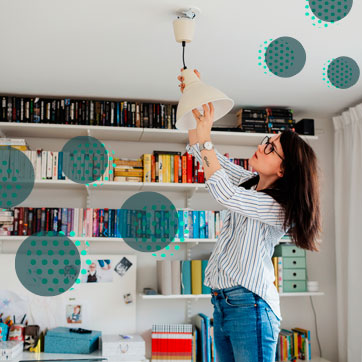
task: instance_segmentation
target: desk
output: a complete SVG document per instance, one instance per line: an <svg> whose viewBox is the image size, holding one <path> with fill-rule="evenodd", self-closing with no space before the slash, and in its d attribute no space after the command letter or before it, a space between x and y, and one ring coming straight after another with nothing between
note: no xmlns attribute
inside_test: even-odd
<svg viewBox="0 0 362 362"><path fill-rule="evenodd" d="M116 357L102 357L102 352L98 350L90 354L69 354L47 353L42 353L24 352L18 355L16 359L11 361L17 362L21 360L36 360L65 359L63 360L70 359L78 359L76 358L83 359L90 358L90 359L99 357L106 358L111 362L116 362L120 361L125 362L149 362L149 359L141 359L143 360L135 359L124 359ZM106 362L106 360L103 361Z"/></svg>

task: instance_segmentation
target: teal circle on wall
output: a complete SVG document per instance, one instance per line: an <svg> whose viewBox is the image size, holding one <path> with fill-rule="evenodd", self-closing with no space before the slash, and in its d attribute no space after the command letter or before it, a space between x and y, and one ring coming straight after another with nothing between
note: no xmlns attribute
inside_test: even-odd
<svg viewBox="0 0 362 362"><path fill-rule="evenodd" d="M351 9L353 4L353 0L309 0L309 6L315 17L325 22L334 23L341 20L347 16Z"/></svg>
<svg viewBox="0 0 362 362"><path fill-rule="evenodd" d="M79 251L72 241L66 236L56 232L51 231L49 232L40 232L27 237L22 243L17 251L15 261L15 265L17 276L24 287L31 292L37 295L44 296L55 296L63 293L71 287L77 279L81 268L81 263Z"/></svg>
<svg viewBox="0 0 362 362"><path fill-rule="evenodd" d="M360 71L358 65L352 58L344 56L336 58L328 65L327 75L332 85L334 85L336 88L345 89L349 88L356 84L358 80L360 75Z"/></svg>
<svg viewBox="0 0 362 362"><path fill-rule="evenodd" d="M22 151L10 146L0 147L0 208L11 208L21 203L28 197L32 190L34 185L34 179L35 177L33 165L29 159Z"/></svg>
<svg viewBox="0 0 362 362"><path fill-rule="evenodd" d="M100 178L104 173L108 164L108 153L103 143L93 137L87 136L80 136L73 138L66 143L62 149L63 155L63 172L68 178L77 183L84 184L88 184L100 179Z"/></svg>
<svg viewBox="0 0 362 362"><path fill-rule="evenodd" d="M118 225L120 235L129 246L135 250L143 252L152 252L159 251L167 247L175 238L178 228L178 214L176 208L170 200L162 194L155 192L139 192L127 199L124 203L119 211L119 216L117 215L120 221Z"/></svg>
<svg viewBox="0 0 362 362"><path fill-rule="evenodd" d="M280 37L272 41L267 48L265 54L265 62L268 67L273 74L283 78L288 78L294 76L300 72L303 68L305 64L306 60L306 53L301 43L297 40L291 37L283 36L285 37Z"/></svg>

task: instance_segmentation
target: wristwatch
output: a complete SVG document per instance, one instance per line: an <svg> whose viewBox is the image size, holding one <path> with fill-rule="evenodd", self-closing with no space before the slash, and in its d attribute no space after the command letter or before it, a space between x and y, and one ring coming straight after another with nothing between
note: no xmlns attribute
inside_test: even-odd
<svg viewBox="0 0 362 362"><path fill-rule="evenodd" d="M213 143L210 141L206 141L205 143L201 144L199 144L199 146L200 152L205 149L208 150L212 150L214 147Z"/></svg>

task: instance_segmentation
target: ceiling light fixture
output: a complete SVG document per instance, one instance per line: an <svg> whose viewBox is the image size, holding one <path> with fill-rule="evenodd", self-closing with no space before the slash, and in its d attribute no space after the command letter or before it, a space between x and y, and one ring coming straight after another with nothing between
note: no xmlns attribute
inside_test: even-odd
<svg viewBox="0 0 362 362"><path fill-rule="evenodd" d="M178 43L182 43L183 51L182 55L183 65L183 70L180 72L184 79L185 87L178 104L176 116L176 128L183 130L196 129L196 121L193 115L192 110L196 108L203 114L203 110L202 105L212 102L214 107L214 122L230 112L235 102L219 90L202 82L197 76L192 69L186 67L184 56L186 43L190 43L193 39L195 26L195 18L201 11L197 8L178 9L178 17L173 23L174 32L175 38Z"/></svg>

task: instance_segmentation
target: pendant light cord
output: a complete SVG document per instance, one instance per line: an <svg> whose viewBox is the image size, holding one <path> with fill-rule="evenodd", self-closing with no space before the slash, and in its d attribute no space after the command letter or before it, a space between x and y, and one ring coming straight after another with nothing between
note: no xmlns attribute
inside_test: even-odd
<svg viewBox="0 0 362 362"><path fill-rule="evenodd" d="M183 69L187 69L187 67L186 67L184 58L185 48L186 42L184 41L182 41L183 52L182 52L183 68Z"/></svg>

